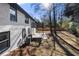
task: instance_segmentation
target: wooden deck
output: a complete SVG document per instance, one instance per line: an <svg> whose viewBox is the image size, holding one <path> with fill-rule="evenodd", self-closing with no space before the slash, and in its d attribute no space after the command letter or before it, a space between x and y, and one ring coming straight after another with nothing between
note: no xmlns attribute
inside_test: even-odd
<svg viewBox="0 0 79 59"><path fill-rule="evenodd" d="M63 31L59 32L61 31L57 32L57 35L61 38L60 41L63 46L67 48L67 50L69 50L72 54L77 55L79 55L79 44L78 40L79 38L77 37L76 37L70 33L65 31Z"/></svg>

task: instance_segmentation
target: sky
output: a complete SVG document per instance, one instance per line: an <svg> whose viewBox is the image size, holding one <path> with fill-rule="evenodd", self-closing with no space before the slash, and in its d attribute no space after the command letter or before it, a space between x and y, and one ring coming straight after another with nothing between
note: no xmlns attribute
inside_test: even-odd
<svg viewBox="0 0 79 59"><path fill-rule="evenodd" d="M28 14L35 18L40 19L40 16L36 13L34 13L34 10L32 6L31 7L31 3L23 3L19 4Z"/></svg>
<svg viewBox="0 0 79 59"><path fill-rule="evenodd" d="M39 19L37 20L41 20L40 17L40 15L44 13L44 10L43 12L41 11L39 15L39 12L37 13L34 12L34 7L30 5L33 3L20 3L19 5L30 15L34 18ZM60 13L61 9L62 11L63 5L59 6L58 5L58 9L57 13L58 13L57 17L59 17L59 15L61 12ZM43 7L42 5L41 7Z"/></svg>

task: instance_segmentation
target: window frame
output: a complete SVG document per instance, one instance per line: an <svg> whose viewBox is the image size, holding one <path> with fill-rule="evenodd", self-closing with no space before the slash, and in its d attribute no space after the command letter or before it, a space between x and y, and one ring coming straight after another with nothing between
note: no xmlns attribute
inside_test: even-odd
<svg viewBox="0 0 79 59"><path fill-rule="evenodd" d="M0 54L6 50L10 47L10 31L5 31L7 32L1 32L0 35L7 35L8 37L8 39L2 41L1 39L0 44L3 44L4 42L8 44L6 44L6 48L5 46L1 51L0 49Z"/></svg>
<svg viewBox="0 0 79 59"><path fill-rule="evenodd" d="M15 15L11 14L11 11L10 14L10 21L17 22L17 11L14 7L10 6L10 10L11 10L15 11ZM11 19L11 15L15 16L15 20L13 20Z"/></svg>

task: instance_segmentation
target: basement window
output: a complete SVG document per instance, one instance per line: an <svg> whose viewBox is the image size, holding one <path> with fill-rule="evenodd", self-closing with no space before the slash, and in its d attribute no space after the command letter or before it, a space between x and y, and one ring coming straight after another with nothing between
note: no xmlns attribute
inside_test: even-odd
<svg viewBox="0 0 79 59"><path fill-rule="evenodd" d="M6 32L1 32L0 35L0 53L1 53L6 50L10 47L10 32L8 31Z"/></svg>
<svg viewBox="0 0 79 59"><path fill-rule="evenodd" d="M16 9L15 9L12 7L10 7L10 20L16 22L17 22L17 18L15 17L17 17L16 13Z"/></svg>

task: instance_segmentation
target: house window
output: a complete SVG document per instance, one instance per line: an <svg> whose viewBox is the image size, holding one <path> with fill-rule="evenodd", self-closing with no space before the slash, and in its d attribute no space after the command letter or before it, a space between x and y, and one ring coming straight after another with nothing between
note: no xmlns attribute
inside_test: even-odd
<svg viewBox="0 0 79 59"><path fill-rule="evenodd" d="M1 53L10 47L10 32L8 31L6 32L1 32L0 35L0 53Z"/></svg>
<svg viewBox="0 0 79 59"><path fill-rule="evenodd" d="M10 7L10 20L13 21L17 22L17 18L15 17L17 17L16 13L16 9L15 9L12 7Z"/></svg>
<svg viewBox="0 0 79 59"><path fill-rule="evenodd" d="M25 21L26 24L29 24L29 18L26 18Z"/></svg>

